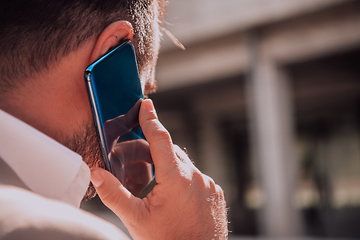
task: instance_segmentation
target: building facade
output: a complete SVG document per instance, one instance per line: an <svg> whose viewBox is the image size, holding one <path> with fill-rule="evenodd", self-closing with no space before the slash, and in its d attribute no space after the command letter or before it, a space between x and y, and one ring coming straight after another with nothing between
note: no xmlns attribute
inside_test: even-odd
<svg viewBox="0 0 360 240"><path fill-rule="evenodd" d="M360 231L356 224L360 219L360 114L359 110L360 90L360 2L343 0L292 1L284 0L169 0L167 23L164 27L175 35L186 46L186 51L176 48L165 35L157 70L158 92L150 96L154 101L160 120L170 132L175 143L185 148L200 170L209 175L223 187L228 204L231 236L267 236L360 237Z"/></svg>

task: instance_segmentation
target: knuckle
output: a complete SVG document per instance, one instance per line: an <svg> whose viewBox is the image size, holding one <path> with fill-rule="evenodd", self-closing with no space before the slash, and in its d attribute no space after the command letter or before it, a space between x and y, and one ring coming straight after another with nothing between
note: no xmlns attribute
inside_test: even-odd
<svg viewBox="0 0 360 240"><path fill-rule="evenodd" d="M210 177L204 174L201 175L203 175L204 183L207 189L210 193L211 194L215 194L213 193L217 194L220 190L222 193L222 190L220 186L216 184L214 180Z"/></svg>
<svg viewBox="0 0 360 240"><path fill-rule="evenodd" d="M160 140L167 140L171 139L171 137L169 133L161 124L156 118L149 123L150 124L154 127L150 128L152 129L151 134L154 138L155 137Z"/></svg>
<svg viewBox="0 0 360 240"><path fill-rule="evenodd" d="M188 159L188 157L182 149L177 145L173 145L173 148L176 155L178 159L179 160L184 163L186 164Z"/></svg>
<svg viewBox="0 0 360 240"><path fill-rule="evenodd" d="M212 188L211 183L211 178L206 175L202 174L201 172L195 171L193 175L193 178L194 180L197 184L203 191L205 190L206 192L210 189Z"/></svg>
<svg viewBox="0 0 360 240"><path fill-rule="evenodd" d="M168 140L171 138L169 133L166 129L162 127L163 128L159 128L155 133L155 134L159 139Z"/></svg>
<svg viewBox="0 0 360 240"><path fill-rule="evenodd" d="M218 196L221 200L224 200L225 199L224 194L224 192L220 185L215 184L216 190L216 192Z"/></svg>
<svg viewBox="0 0 360 240"><path fill-rule="evenodd" d="M209 184L209 188L211 191L211 192L215 193L216 191L216 186L215 182L211 177L207 176L207 177Z"/></svg>
<svg viewBox="0 0 360 240"><path fill-rule="evenodd" d="M197 183L202 185L204 186L206 185L205 181L204 176L202 173L195 171L193 174L193 178Z"/></svg>
<svg viewBox="0 0 360 240"><path fill-rule="evenodd" d="M217 184L215 182L212 178L200 172L194 172L193 177L193 181L196 182L197 185L201 191L202 192L207 195L212 196L218 201L223 201L225 200L224 193L223 189Z"/></svg>
<svg viewBox="0 0 360 240"><path fill-rule="evenodd" d="M178 145L174 144L173 143L174 148L174 151L178 153L181 153L183 151L181 149Z"/></svg>

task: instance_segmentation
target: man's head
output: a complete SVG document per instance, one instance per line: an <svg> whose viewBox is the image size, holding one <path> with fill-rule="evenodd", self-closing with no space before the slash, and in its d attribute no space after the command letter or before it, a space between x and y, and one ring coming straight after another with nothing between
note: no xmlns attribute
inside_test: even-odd
<svg viewBox="0 0 360 240"><path fill-rule="evenodd" d="M0 108L19 118L82 155L85 161L90 165L101 165L99 149L84 80L84 71L86 67L124 40L129 39L133 41L137 57L140 77L146 94L154 90L154 71L160 43L160 24L164 17L165 0L31 0L4 0L0 4Z"/></svg>
<svg viewBox="0 0 360 240"><path fill-rule="evenodd" d="M151 61L149 52L156 51L157 44L155 38L159 38L158 27L154 24L158 19L161 23L164 16L165 1L149 0L59 0L55 1L45 0L5 0L1 2L0 15L0 59L1 91L21 83L25 79L39 73L55 64L57 60L75 50L91 38L98 36L110 24L118 20L125 20L130 22L134 29L134 41L137 52L138 62L140 70ZM151 81L149 80L146 91L151 91Z"/></svg>

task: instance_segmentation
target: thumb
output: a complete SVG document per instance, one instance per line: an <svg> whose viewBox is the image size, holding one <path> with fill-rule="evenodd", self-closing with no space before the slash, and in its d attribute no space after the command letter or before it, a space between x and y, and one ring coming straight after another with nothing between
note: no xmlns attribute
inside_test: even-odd
<svg viewBox="0 0 360 240"><path fill-rule="evenodd" d="M130 193L120 182L120 181L109 172L101 168L95 167L91 169L91 181L95 188L102 202L118 216L125 224L135 218L140 214L143 206L141 199L137 198Z"/></svg>

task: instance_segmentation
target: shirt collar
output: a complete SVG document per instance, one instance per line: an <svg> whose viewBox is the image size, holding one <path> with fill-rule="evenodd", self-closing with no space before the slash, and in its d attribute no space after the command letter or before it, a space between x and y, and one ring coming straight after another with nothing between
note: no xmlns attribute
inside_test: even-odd
<svg viewBox="0 0 360 240"><path fill-rule="evenodd" d="M18 176L28 187L32 191L46 197L67 202L78 207L90 181L90 170L82 160L81 156L72 151L29 125L1 110L0 111L0 156L13 170Z"/></svg>

